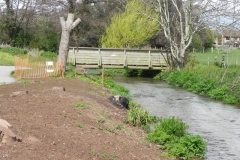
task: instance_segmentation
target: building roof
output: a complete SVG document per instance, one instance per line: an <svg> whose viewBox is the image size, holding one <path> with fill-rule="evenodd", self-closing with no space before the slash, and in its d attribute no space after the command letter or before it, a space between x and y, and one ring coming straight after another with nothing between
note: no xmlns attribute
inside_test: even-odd
<svg viewBox="0 0 240 160"><path fill-rule="evenodd" d="M223 36L227 37L231 37L235 38L236 37L240 37L240 31L238 30L223 30L223 33L222 31Z"/></svg>

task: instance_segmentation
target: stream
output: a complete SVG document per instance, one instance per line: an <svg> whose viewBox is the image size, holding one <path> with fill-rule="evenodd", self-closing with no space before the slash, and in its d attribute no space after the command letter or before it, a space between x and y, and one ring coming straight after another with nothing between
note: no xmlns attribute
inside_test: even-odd
<svg viewBox="0 0 240 160"><path fill-rule="evenodd" d="M138 104L143 108L149 111L150 114L159 117L177 117L181 119L185 123L189 126L188 132L193 134L202 136L207 143L208 151L207 149L206 158L208 160L240 160L240 109L233 106L228 105L218 102L206 97L200 96L179 88L171 86L166 83L162 81L149 79L150 78L132 78L120 76L115 76L114 81L118 84L123 86L129 89L131 95L134 102Z"/></svg>

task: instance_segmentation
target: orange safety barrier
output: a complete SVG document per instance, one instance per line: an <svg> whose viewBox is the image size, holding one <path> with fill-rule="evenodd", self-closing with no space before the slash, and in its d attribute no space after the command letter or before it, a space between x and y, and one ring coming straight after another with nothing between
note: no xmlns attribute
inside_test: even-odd
<svg viewBox="0 0 240 160"><path fill-rule="evenodd" d="M54 66L54 63L51 61L45 62L47 63L38 62L34 62L30 63L29 61L29 57L28 54L26 58L21 58L16 56L14 57L15 71L15 75L18 79L27 78L38 78L53 77L57 77L64 76L64 70L61 62L57 62Z"/></svg>

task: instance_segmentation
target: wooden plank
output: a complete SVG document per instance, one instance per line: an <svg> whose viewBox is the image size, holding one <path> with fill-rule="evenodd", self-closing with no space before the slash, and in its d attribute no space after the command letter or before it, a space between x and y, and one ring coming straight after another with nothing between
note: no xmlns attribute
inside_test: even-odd
<svg viewBox="0 0 240 160"><path fill-rule="evenodd" d="M119 65L102 65L102 68L114 68L121 69L125 67L122 65L123 66Z"/></svg>
<svg viewBox="0 0 240 160"><path fill-rule="evenodd" d="M97 65L81 65L77 64L75 65L83 68L101 68Z"/></svg>
<svg viewBox="0 0 240 160"><path fill-rule="evenodd" d="M127 68L132 69L149 69L149 67L147 66L127 66Z"/></svg>

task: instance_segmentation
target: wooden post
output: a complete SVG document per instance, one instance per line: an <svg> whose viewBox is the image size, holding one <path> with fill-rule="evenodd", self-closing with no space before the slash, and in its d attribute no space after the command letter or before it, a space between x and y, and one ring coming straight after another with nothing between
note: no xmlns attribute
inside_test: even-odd
<svg viewBox="0 0 240 160"><path fill-rule="evenodd" d="M102 85L104 88L104 66L102 69Z"/></svg>
<svg viewBox="0 0 240 160"><path fill-rule="evenodd" d="M102 64L101 51L99 47L98 52L99 57L98 62L98 66L101 67L102 65Z"/></svg>
<svg viewBox="0 0 240 160"><path fill-rule="evenodd" d="M149 58L148 56L149 61L148 66L149 68L153 67L151 65L151 51L149 50L148 54Z"/></svg>
<svg viewBox="0 0 240 160"><path fill-rule="evenodd" d="M126 57L127 59L126 53L126 49L124 49L124 69L127 65L127 62Z"/></svg>
<svg viewBox="0 0 240 160"><path fill-rule="evenodd" d="M226 67L225 66L225 56L223 54L222 59L222 68Z"/></svg>

